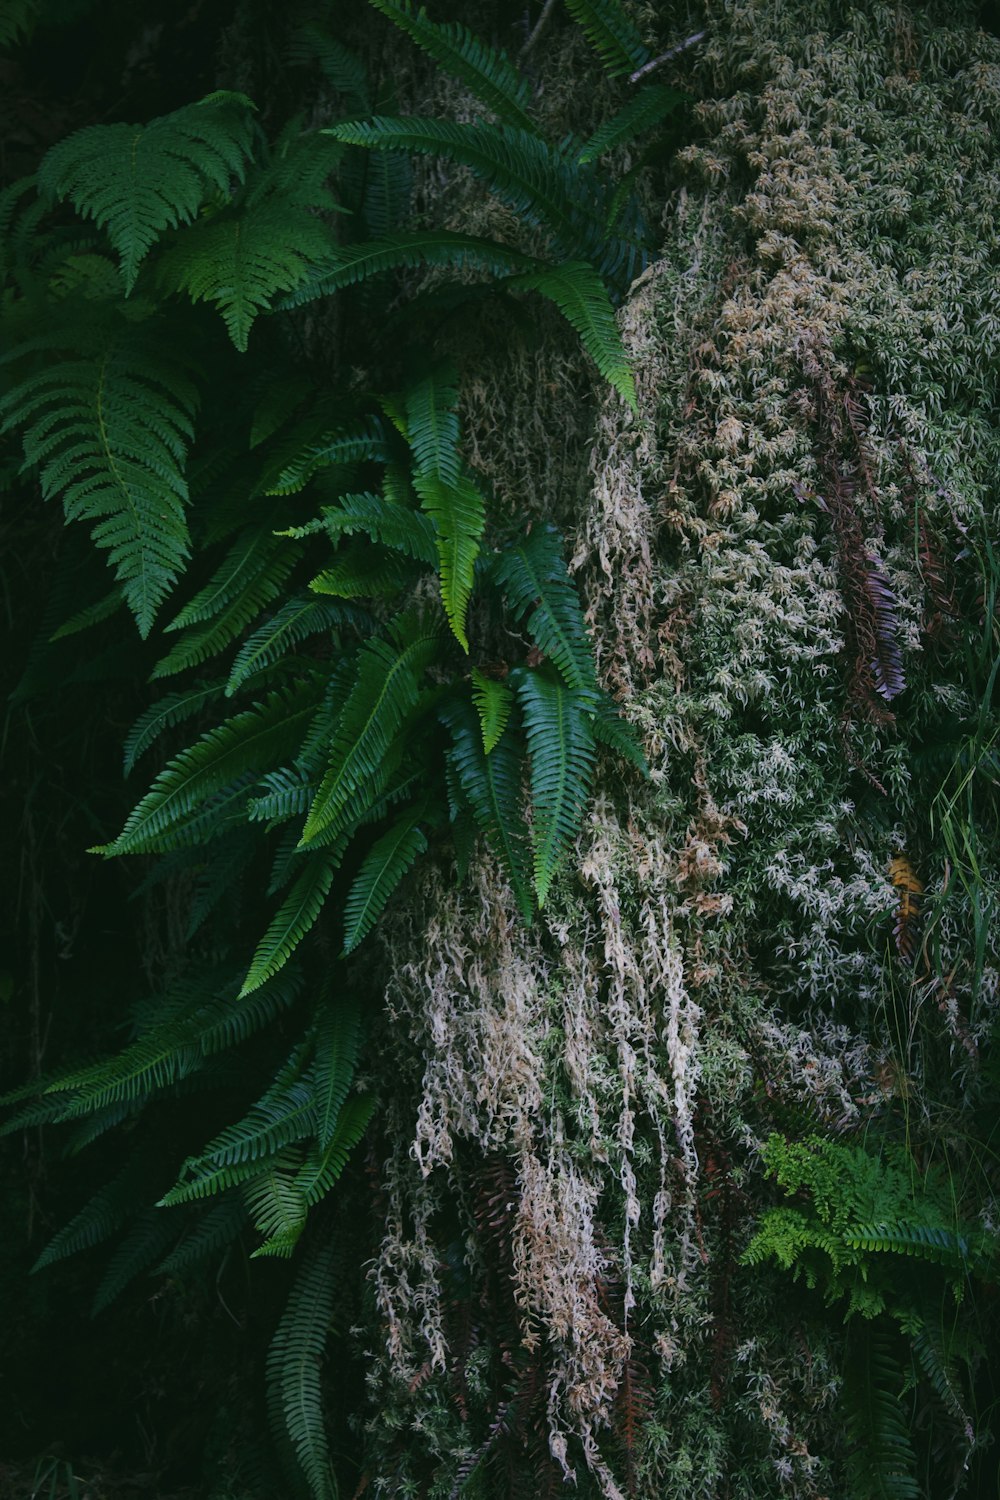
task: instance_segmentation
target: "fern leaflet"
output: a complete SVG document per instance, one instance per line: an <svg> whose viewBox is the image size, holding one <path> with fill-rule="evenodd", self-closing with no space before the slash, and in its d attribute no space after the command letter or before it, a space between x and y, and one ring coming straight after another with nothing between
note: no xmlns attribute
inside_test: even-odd
<svg viewBox="0 0 1000 1500"><path fill-rule="evenodd" d="M133 288L142 259L165 230L191 222L211 191L228 194L233 179L242 180L253 142L252 103L241 94L220 92L145 125L92 125L78 131L48 151L39 170L39 187L51 197L70 201L77 211L105 230L120 259L127 292Z"/></svg>
<svg viewBox="0 0 1000 1500"><path fill-rule="evenodd" d="M390 896L419 855L427 850L427 839L421 827L427 816L426 802L422 802L396 820L389 830L376 841L366 856L347 897L344 916L344 957L352 952L370 931L381 914Z"/></svg>
<svg viewBox="0 0 1000 1500"><path fill-rule="evenodd" d="M473 698L480 721L484 752L487 756L493 751L500 739L508 722L513 704L513 692L506 683L486 676L474 667L472 671Z"/></svg>
<svg viewBox="0 0 1000 1500"><path fill-rule="evenodd" d="M265 702L241 713L206 733L197 743L171 760L129 817L121 834L111 843L93 851L109 855L140 852L156 847L158 837L192 813L208 796L249 772L258 773L295 746L298 736L315 707L313 690L301 687L296 690L272 693Z"/></svg>
<svg viewBox="0 0 1000 1500"><path fill-rule="evenodd" d="M591 266L582 262L568 262L561 265L508 278L501 284L513 290L536 291L553 301L577 333L601 374L619 393L633 412L638 410L633 376L621 342L611 303L603 282Z"/></svg>
<svg viewBox="0 0 1000 1500"><path fill-rule="evenodd" d="M324 903L340 861L339 857L327 853L314 855L306 860L305 866L276 914L259 944L240 992L240 998L255 990L272 977L285 965L294 950L315 924Z"/></svg>
<svg viewBox="0 0 1000 1500"><path fill-rule="evenodd" d="M614 77L635 71L650 59L650 53L633 25L622 10L618 0L566 0L568 9L601 59L609 76Z"/></svg>
<svg viewBox="0 0 1000 1500"><path fill-rule="evenodd" d="M595 690L594 668L581 607L562 558L559 534L553 528L546 526L534 529L523 541L504 550L493 565L494 576L503 589L510 605L519 619L527 617L527 628L534 643L556 666L571 689Z"/></svg>
<svg viewBox="0 0 1000 1500"><path fill-rule="evenodd" d="M429 20L423 7L415 13L409 0L371 0L372 4L408 34L448 72L462 83L500 119L509 125L531 133L535 129L527 110L529 88L527 80L518 72L506 54L488 47L459 23L437 24Z"/></svg>
<svg viewBox="0 0 1000 1500"><path fill-rule="evenodd" d="M61 496L67 520L93 521L92 539L109 553L109 559L143 636L148 634L158 607L185 566L189 548L186 506L189 499L184 467L197 400L185 368L153 345L151 328L122 324L104 329L75 325L68 332L43 335L9 352L6 359L35 354L49 356L44 367L15 384L0 403L0 416L6 429L22 428L25 462L38 465L43 496Z"/></svg>
<svg viewBox="0 0 1000 1500"><path fill-rule="evenodd" d="M555 678L520 667L511 674L524 716L531 762L530 772L535 891L539 906L543 906L558 865L580 826L590 791L594 762L594 744L590 723L593 701L592 696L570 688Z"/></svg>

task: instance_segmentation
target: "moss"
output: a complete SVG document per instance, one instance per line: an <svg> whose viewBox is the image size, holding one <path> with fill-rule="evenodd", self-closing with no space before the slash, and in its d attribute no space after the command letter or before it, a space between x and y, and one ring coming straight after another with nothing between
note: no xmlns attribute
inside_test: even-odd
<svg viewBox="0 0 1000 1500"><path fill-rule="evenodd" d="M596 413L586 486L578 449L583 375L561 368L543 406L508 369L474 393L467 418L498 493L537 486L537 503L570 518L601 672L645 740L651 781L605 787L542 925L524 933L495 871L481 865L464 894L446 869L392 931L385 1054L396 1082L383 1175L389 1211L372 1275L379 1315L370 1442L383 1494L430 1462L443 1494L479 1445L482 1494L504 1493L490 1468L504 1420L523 1461L543 1424L541 1459L605 1494L802 1497L845 1493L837 1403L839 1331L777 1276L737 1264L764 1194L757 1149L769 1131L906 1134L912 1150L955 1151L980 1043L996 1016L997 955L974 904L996 909L996 852L983 838L956 881L956 819L919 757L930 733L970 734L980 700L927 624L946 571L974 617L995 516L1000 335L995 276L1000 42L975 29L975 7L732 0L714 11L710 40L690 58L701 139L680 153L677 186L664 206L663 256L635 285L620 320L637 367L638 417L612 398ZM901 848L912 851L928 891L924 954L915 968L893 944L899 900L888 867ZM478 1330L474 1355L450 1336L444 1226L459 1239ZM865 648L866 628L897 655L907 688L887 700ZM505 1236L518 1321L505 1329L489 1236ZM521 1370L543 1370L545 1395L522 1420ZM892 594L873 626L863 618L874 575ZM503 1172L490 1221L477 1209L490 1173Z"/></svg>

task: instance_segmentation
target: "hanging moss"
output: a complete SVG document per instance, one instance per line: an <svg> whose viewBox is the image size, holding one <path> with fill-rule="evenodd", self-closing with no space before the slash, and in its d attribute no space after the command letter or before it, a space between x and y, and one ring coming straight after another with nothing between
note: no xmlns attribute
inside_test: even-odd
<svg viewBox="0 0 1000 1500"><path fill-rule="evenodd" d="M605 786L542 924L524 933L497 871L482 863L464 895L445 870L391 931L383 1066L396 1083L383 1140L384 1235L373 1269L371 1471L379 1493L498 1496L575 1479L578 1493L672 1498L861 1495L869 1479L840 1397L844 1329L805 1288L741 1258L768 1200L759 1153L766 1136L842 1138L877 1155L880 1141L901 1142L916 1173L932 1158L961 1176L962 1210L996 1223L990 1176L964 1146L982 1096L980 1056L997 1018L997 849L980 794L968 792L988 673L962 668L959 634L990 655L989 566L1000 444L994 421L1000 354L994 213L1000 194L1000 42L976 28L976 7L748 0L714 8L705 44L676 64L698 96L699 143L683 150L663 213L663 255L634 286L619 320L635 365L639 416L607 399L592 434L589 481L574 494L572 462L543 480L537 506L569 507L600 672L645 740L650 781ZM520 494L539 435L531 375L482 391L469 410L479 465ZM969 1391L931 1418L953 1442L922 1442L920 1483L959 1483ZM579 426L579 390L569 372L544 415L556 445Z"/></svg>

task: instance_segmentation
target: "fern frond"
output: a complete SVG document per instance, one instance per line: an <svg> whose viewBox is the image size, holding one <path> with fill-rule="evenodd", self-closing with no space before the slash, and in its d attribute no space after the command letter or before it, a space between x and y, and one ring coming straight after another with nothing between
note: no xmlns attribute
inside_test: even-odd
<svg viewBox="0 0 1000 1500"><path fill-rule="evenodd" d="M568 262L562 265L507 278L501 285L513 290L536 291L554 302L577 333L601 374L616 389L633 412L638 412L633 376L619 334L611 302L603 282L591 265L581 262Z"/></svg>
<svg viewBox="0 0 1000 1500"><path fill-rule="evenodd" d="M253 323L261 312L269 309L276 294L290 291L311 276L329 253L331 236L321 221L306 215L293 216L283 213L280 205L268 203L253 211L245 209L207 220L190 229L162 258L157 268L161 285L166 289L186 293L194 303L209 302L217 306L235 348L245 353Z"/></svg>
<svg viewBox="0 0 1000 1500"><path fill-rule="evenodd" d="M205 1056L222 1053L243 1043L258 1031L271 1024L285 1011L289 1009L301 993L303 982L302 974L293 963L285 967L278 976L252 994L237 1001L227 997L226 1002L218 1005L207 1016L199 1018L199 1045Z"/></svg>
<svg viewBox="0 0 1000 1500"><path fill-rule="evenodd" d="M314 1025L314 1054L313 1067L317 1141L321 1151L326 1151L335 1137L338 1120L351 1084L360 1041L360 1006L354 994L338 994L335 1000L327 989L320 997Z"/></svg>
<svg viewBox="0 0 1000 1500"><path fill-rule="evenodd" d="M570 688L558 679L520 667L511 674L524 717L531 763L530 774L535 891L539 907L543 906L554 875L566 851L579 830L591 788L595 755L590 719L593 703L592 695Z"/></svg>
<svg viewBox="0 0 1000 1500"><path fill-rule="evenodd" d="M318 471L339 464L347 464L361 461L384 462L388 455L383 425L377 417L366 417L327 432L286 463L265 491L270 495L287 495L299 492Z"/></svg>
<svg viewBox="0 0 1000 1500"><path fill-rule="evenodd" d="M172 759L130 815L120 835L113 842L94 851L110 855L140 852L155 847L157 838L202 805L210 795L251 772L258 773L293 749L315 709L315 693L311 685L269 695L265 702L243 712L212 729L188 749Z"/></svg>
<svg viewBox="0 0 1000 1500"><path fill-rule="evenodd" d="M469 644L466 632L466 617L475 579L475 566L486 521L484 499L472 480L463 476L453 484L432 474L416 472L413 481L423 508L435 525L442 602L451 630L464 651L468 652Z"/></svg>
<svg viewBox="0 0 1000 1500"><path fill-rule="evenodd" d="M485 755L489 755L499 741L508 722L513 704L513 692L505 682L487 677L473 666L472 671L472 696L479 717Z"/></svg>
<svg viewBox="0 0 1000 1500"><path fill-rule="evenodd" d="M609 76L616 77L636 70L649 60L650 54L634 26L624 13L618 0L566 0L569 11L600 58Z"/></svg>
<svg viewBox="0 0 1000 1500"><path fill-rule="evenodd" d="M503 549L493 564L493 575L503 590L510 606L519 620L526 618L527 628L533 642L555 665L571 688L595 692L593 660L578 595L571 582L562 558L561 539L554 527L536 527L523 541Z"/></svg>
<svg viewBox="0 0 1000 1500"><path fill-rule="evenodd" d="M631 142L660 123L666 116L677 111L688 102L688 96L666 86L648 85L643 88L589 137L578 154L578 161L588 163L614 149Z"/></svg>
<svg viewBox="0 0 1000 1500"><path fill-rule="evenodd" d="M415 13L409 0L371 0L372 4L404 31L446 71L466 86L486 107L507 124L534 133L535 127L527 111L529 88L527 79L518 72L506 53L490 48L459 23L436 24L429 20L423 7Z"/></svg>
<svg viewBox="0 0 1000 1500"><path fill-rule="evenodd" d="M383 553L363 543L341 549L335 561L310 581L309 588L317 593L343 599L390 597L411 586L419 575L419 569L412 559L396 552Z"/></svg>
<svg viewBox="0 0 1000 1500"><path fill-rule="evenodd" d="M310 1207L322 1200L330 1191L342 1174L351 1153L364 1135L376 1105L373 1095L356 1095L349 1097L342 1106L332 1138L326 1147L309 1148L304 1161L296 1174L296 1185Z"/></svg>
<svg viewBox="0 0 1000 1500"><path fill-rule="evenodd" d="M288 1437L313 1500L337 1500L338 1491L325 1432L321 1379L322 1361L330 1324L336 1285L333 1244L329 1238L312 1246L296 1276L288 1302L276 1330L267 1359L267 1377L273 1409L282 1425L278 1437Z"/></svg>
<svg viewBox="0 0 1000 1500"><path fill-rule="evenodd" d="M120 260L127 292L133 288L142 259L165 230L191 222L212 190L228 195L233 180L241 181L253 148L252 103L241 94L220 92L145 125L118 124L85 126L47 152L39 170L39 188L52 198L70 201L81 215L92 218L106 232Z"/></svg>
<svg viewBox="0 0 1000 1500"><path fill-rule="evenodd" d="M124 774L128 777L137 762L163 732L196 715L221 695L223 684L218 680L173 693L157 701L138 718L126 737L124 748Z"/></svg>
<svg viewBox="0 0 1000 1500"><path fill-rule="evenodd" d="M307 858L304 868L261 939L240 992L240 999L273 977L286 963L294 950L315 924L332 884L334 875L340 863L340 855L328 852Z"/></svg>
<svg viewBox="0 0 1000 1500"><path fill-rule="evenodd" d="M847 1428L855 1446L850 1465L858 1500L920 1500L921 1491L915 1476L916 1460L910 1439L909 1425L900 1400L904 1376L893 1352L890 1336L882 1324L855 1325L845 1373L844 1399Z"/></svg>
<svg viewBox="0 0 1000 1500"><path fill-rule="evenodd" d="M613 701L604 694L600 694L591 722L592 733L596 742L605 745L630 763L645 777L650 776L649 767L637 735L631 724L622 717Z"/></svg>
<svg viewBox="0 0 1000 1500"><path fill-rule="evenodd" d="M96 1292L91 1307L91 1315L96 1316L112 1304L133 1280L158 1260L166 1249L176 1239L176 1226L170 1221L170 1217L154 1207L142 1211L131 1229L112 1256Z"/></svg>
<svg viewBox="0 0 1000 1500"><path fill-rule="evenodd" d="M420 678L440 648L437 634L431 625L404 620L395 628L390 640L369 640L358 653L356 682L343 708L330 749L329 766L313 802L301 837L304 845L335 824L348 803L378 769L389 748L418 699Z"/></svg>
<svg viewBox="0 0 1000 1500"><path fill-rule="evenodd" d="M325 76L337 91L344 95L350 107L362 114L369 112L370 102L367 72L363 63L357 56L317 25L304 25L296 30L288 47L288 59L292 64L305 65L317 63Z"/></svg>
<svg viewBox="0 0 1000 1500"><path fill-rule="evenodd" d="M121 588L115 587L92 604L78 611L61 625L49 638L52 643L89 629L112 617L121 607L124 602Z"/></svg>
<svg viewBox="0 0 1000 1500"><path fill-rule="evenodd" d="M277 662L288 659L292 647L315 634L333 629L345 619L346 610L306 594L287 600L265 624L261 626L250 636L237 653L225 689L225 695L230 698L248 679Z"/></svg>
<svg viewBox="0 0 1000 1500"><path fill-rule="evenodd" d="M599 258L598 244L605 238L602 226L603 195L584 167L574 167L560 151L531 133L504 125L466 124L424 117L395 118L381 116L365 121L340 124L329 131L341 142L380 151L405 151L419 154L444 155L466 166L528 222L548 229L566 255L585 253L595 263Z"/></svg>
<svg viewBox="0 0 1000 1500"><path fill-rule="evenodd" d="M366 492L362 494L348 494L341 496L337 507L323 507L323 527L331 536L365 534L373 540L403 553L416 561L435 565L438 558L434 524L429 518L389 497L388 492L381 495Z"/></svg>
<svg viewBox="0 0 1000 1500"><path fill-rule="evenodd" d="M140 1153L134 1153L125 1167L92 1197L88 1202L53 1238L39 1256L32 1269L37 1271L63 1258L89 1248L106 1239L118 1229L132 1213L143 1192L148 1186L149 1158Z"/></svg>
<svg viewBox="0 0 1000 1500"><path fill-rule="evenodd" d="M427 838L420 825L427 820L427 804L424 800L398 818L388 831L374 843L364 859L346 900L344 915L344 935L343 956L349 955L369 933L384 909L391 895L419 855L427 850Z"/></svg>
<svg viewBox="0 0 1000 1500"><path fill-rule="evenodd" d="M185 1162L177 1182L160 1201L160 1206L166 1207L211 1196L253 1176L259 1163L276 1159L283 1149L311 1134L315 1127L315 1109L311 1080L302 1077L303 1048L299 1044L282 1066L271 1086L241 1120L223 1130L203 1151Z"/></svg>
<svg viewBox="0 0 1000 1500"><path fill-rule="evenodd" d="M527 270L538 264L533 258L495 241L447 230L393 231L392 237L341 246L318 270L316 275L279 301L276 306L289 309L337 292L354 284L391 271L426 266L449 266L457 269L474 268L501 275L518 270Z"/></svg>
<svg viewBox="0 0 1000 1500"><path fill-rule="evenodd" d="M249 553L240 564L238 574L229 580L233 591L225 603L219 603L219 592L214 582L202 593L209 596L209 602L201 605L202 610L213 607L216 613L188 624L179 617L168 626L168 630L183 629L183 634L153 669L149 680L156 681L200 665L229 647L242 631L278 597L297 559L295 550L272 535L256 533L250 542ZM244 543L239 542L233 552L242 553ZM191 605L198 608L200 595Z"/></svg>
<svg viewBox="0 0 1000 1500"><path fill-rule="evenodd" d="M524 758L519 740L512 732L501 736L488 756L484 750L478 718L468 701L454 700L441 709L441 716L451 732L453 744L448 758L479 828L485 833L491 847L502 862L522 917L530 923L533 910L530 892L527 849L528 837L522 811L522 790Z"/></svg>
<svg viewBox="0 0 1000 1500"><path fill-rule="evenodd" d="M239 1234L247 1219L246 1210L239 1193L222 1194L216 1203L195 1218L174 1248L156 1267L157 1273L165 1275L176 1275L209 1256L227 1247Z"/></svg>
<svg viewBox="0 0 1000 1500"><path fill-rule="evenodd" d="M44 334L4 356L10 360L33 354L48 356L45 366L15 383L0 403L0 416L5 430L21 429L26 463L37 464L44 498L61 496L67 520L93 522L92 539L105 550L143 637L149 633L156 610L187 563L189 543L186 513L189 492L183 470L198 398L185 369L154 344L151 328L118 327L92 330L70 327L63 333Z"/></svg>
<svg viewBox="0 0 1000 1500"><path fill-rule="evenodd" d="M263 1242L251 1253L251 1259L265 1256L290 1257L305 1227L308 1205L293 1173L298 1159L298 1153L285 1152L274 1157L261 1169L245 1180L241 1190L255 1226L264 1237Z"/></svg>
<svg viewBox="0 0 1000 1500"><path fill-rule="evenodd" d="M989 1259L989 1247L975 1244L969 1236L954 1230L926 1223L904 1223L896 1222L852 1227L845 1232L845 1240L852 1248L876 1252L891 1252L934 1262L965 1274Z"/></svg>
<svg viewBox="0 0 1000 1500"><path fill-rule="evenodd" d="M443 604L451 629L464 650L469 651L465 625L468 602L473 588L475 564L485 523L485 505L478 489L463 472L459 441L457 377L451 366L439 366L406 392L404 407L407 438L414 455L413 485L435 527Z"/></svg>

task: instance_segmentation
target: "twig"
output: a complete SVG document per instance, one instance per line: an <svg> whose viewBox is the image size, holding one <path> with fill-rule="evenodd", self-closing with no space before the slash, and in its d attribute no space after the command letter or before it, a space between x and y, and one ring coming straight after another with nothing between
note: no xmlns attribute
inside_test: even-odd
<svg viewBox="0 0 1000 1500"><path fill-rule="evenodd" d="M629 82L635 83L670 59L700 42L707 34L707 30L702 30L693 34L642 66L630 75Z"/></svg>
<svg viewBox="0 0 1000 1500"><path fill-rule="evenodd" d="M523 59L534 47L543 33L559 0L546 0L541 15L520 51L519 58Z"/></svg>

